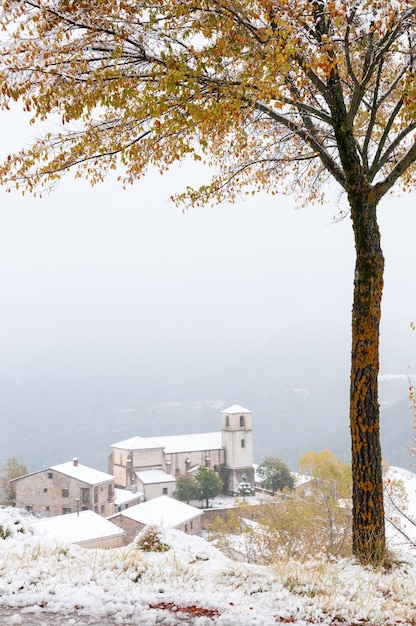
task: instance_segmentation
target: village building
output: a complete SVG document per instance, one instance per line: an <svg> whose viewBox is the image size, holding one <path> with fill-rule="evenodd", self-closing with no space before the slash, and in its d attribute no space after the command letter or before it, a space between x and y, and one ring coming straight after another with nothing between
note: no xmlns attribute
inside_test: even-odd
<svg viewBox="0 0 416 626"><path fill-rule="evenodd" d="M91 510L105 518L114 513L114 476L98 470L79 464L78 459L74 458L72 462L68 462L53 466L12 480L15 492L15 506L33 513L47 517L73 513L79 511Z"/></svg>
<svg viewBox="0 0 416 626"><path fill-rule="evenodd" d="M239 405L234 405L221 412L221 431L216 432L158 437L145 437L137 436L112 444L109 459L109 473L114 476L116 486L130 489L134 487L143 492L145 501L163 495L169 496L174 493L176 486L176 479L200 466L210 468L224 480L228 494L235 494L244 475L254 490L253 445L252 416L250 411Z"/></svg>
<svg viewBox="0 0 416 626"><path fill-rule="evenodd" d="M59 542L70 543L79 545L85 548L93 548L108 549L123 546L125 543L125 533L119 526L107 520L90 510L86 510L78 513L50 517L33 522L33 527L38 534L44 535L52 538Z"/></svg>
<svg viewBox="0 0 416 626"><path fill-rule="evenodd" d="M118 512L140 503L144 500L144 496L143 492L138 492L137 489L130 490L118 488L114 488L114 511Z"/></svg>
<svg viewBox="0 0 416 626"><path fill-rule="evenodd" d="M138 534L148 525L154 525L158 527L167 529L174 528L182 531L188 534L199 534L201 528L200 521L203 512L202 510L179 501L167 496L161 496L124 510L110 517L110 521L120 527L125 534L125 539L126 543L131 543Z"/></svg>

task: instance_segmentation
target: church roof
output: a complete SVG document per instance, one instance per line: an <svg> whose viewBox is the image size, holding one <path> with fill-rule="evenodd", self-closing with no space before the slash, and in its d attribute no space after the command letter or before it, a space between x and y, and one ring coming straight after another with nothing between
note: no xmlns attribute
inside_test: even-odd
<svg viewBox="0 0 416 626"><path fill-rule="evenodd" d="M251 413L251 411L237 404L235 404L224 410L223 409L222 413L235 414L244 414Z"/></svg>
<svg viewBox="0 0 416 626"><path fill-rule="evenodd" d="M134 450L153 449L162 448L163 446L158 442L156 438L143 437L139 436L135 436L128 439L112 444L111 447L120 448L118 449Z"/></svg>
<svg viewBox="0 0 416 626"><path fill-rule="evenodd" d="M154 441L158 441L163 446L165 454L176 453L194 452L199 451L217 450L222 449L221 432L215 432L211 433L204 433L167 436L153 438Z"/></svg>
<svg viewBox="0 0 416 626"><path fill-rule="evenodd" d="M114 444L110 447L132 450L137 450L163 448L165 454L194 452L199 451L218 450L222 449L221 432L216 432L212 433L204 433L177 435L147 438L137 436Z"/></svg>

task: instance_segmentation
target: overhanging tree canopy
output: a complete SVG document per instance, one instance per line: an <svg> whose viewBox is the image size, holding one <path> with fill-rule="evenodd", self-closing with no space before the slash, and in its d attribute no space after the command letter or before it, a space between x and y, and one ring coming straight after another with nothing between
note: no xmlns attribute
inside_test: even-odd
<svg viewBox="0 0 416 626"><path fill-rule="evenodd" d="M178 199L190 204L235 200L239 194L265 190L271 193L295 189L305 202L321 199L323 182L332 177L346 193L355 237L356 259L353 309L350 420L352 443L353 500L353 549L363 562L376 562L385 552L377 377L379 366L379 326L384 264L376 211L379 201L399 180L403 190L411 187L415 175L416 77L414 60L416 10L413 0L350 0L139 0L3 0L1 22L8 33L1 60L2 106L16 99L40 121L59 114L62 124L60 132L43 137L30 148L10 157L0 170L1 181L34 191L52 185L71 167L94 183L102 180L109 169L118 169L123 183L134 182L152 163L163 171L189 154L218 169L210 184L195 190L190 188Z"/></svg>

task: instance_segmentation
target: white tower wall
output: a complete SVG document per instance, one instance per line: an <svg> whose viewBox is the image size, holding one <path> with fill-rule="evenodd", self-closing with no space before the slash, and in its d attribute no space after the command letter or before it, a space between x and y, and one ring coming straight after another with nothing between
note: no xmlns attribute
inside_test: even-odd
<svg viewBox="0 0 416 626"><path fill-rule="evenodd" d="M225 459L225 475L227 483L227 492L234 494L237 492L238 486L244 474L254 490L253 447L252 415L250 411L239 405L233 405L222 412L222 444L224 449Z"/></svg>

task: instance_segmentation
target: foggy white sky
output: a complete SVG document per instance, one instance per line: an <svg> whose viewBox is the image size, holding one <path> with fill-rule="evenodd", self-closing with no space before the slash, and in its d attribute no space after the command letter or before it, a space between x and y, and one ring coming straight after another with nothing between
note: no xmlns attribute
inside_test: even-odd
<svg viewBox="0 0 416 626"><path fill-rule="evenodd" d="M294 210L293 198L258 196L240 204L192 210L185 215L169 201L169 196L202 175L193 165L184 165L164 177L153 172L126 192L110 177L105 184L92 188L68 174L53 194L40 200L0 191L0 233L1 345L0 372L28 367L50 357L56 363L79 358L89 347L111 345L122 360L124 351L143 346L144 358L149 347L162 355L177 339L185 345L223 347L233 351L263 343L292 323L308 329L339 326L349 333L354 258L352 232L349 218L332 225L335 205ZM406 329L416 319L415 266L416 208L414 195L385 201L380 211L386 266L384 320ZM31 140L33 129L23 124L21 115L0 113L0 159Z"/></svg>

